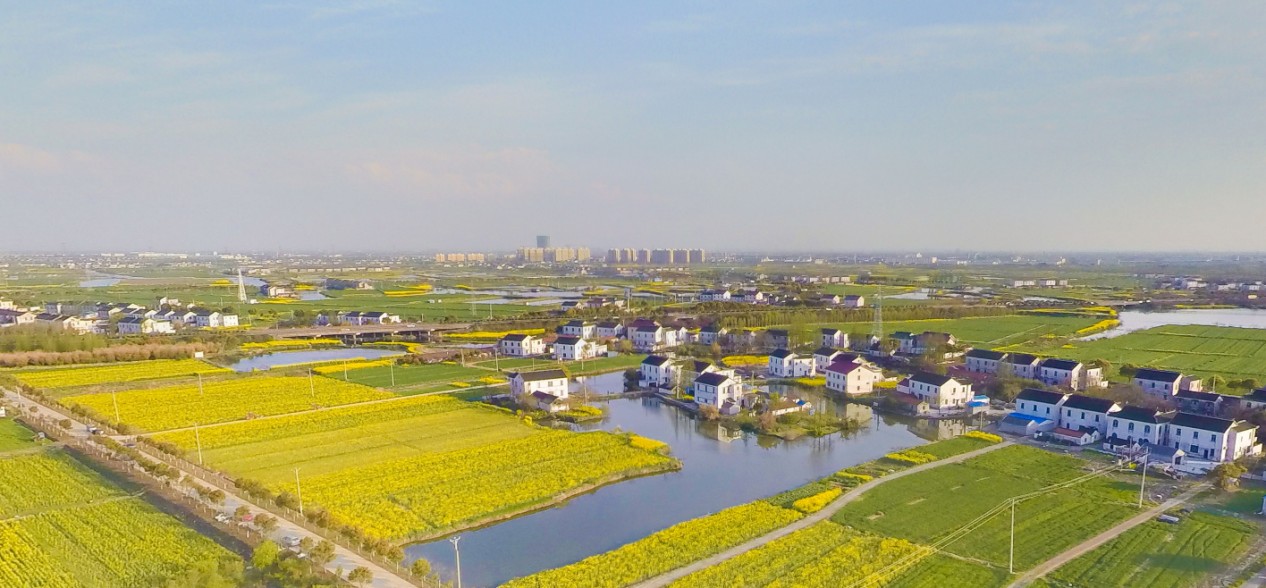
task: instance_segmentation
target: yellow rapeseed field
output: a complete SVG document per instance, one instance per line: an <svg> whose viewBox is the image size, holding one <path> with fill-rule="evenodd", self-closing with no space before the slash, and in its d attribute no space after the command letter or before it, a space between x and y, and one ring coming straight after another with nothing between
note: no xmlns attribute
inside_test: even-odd
<svg viewBox="0 0 1266 588"><path fill-rule="evenodd" d="M230 373L230 370L209 364L200 360L190 359L156 360L70 367L48 368L31 368L18 370L12 373L21 382L37 388L62 388L95 385L99 384L192 376L199 374Z"/></svg>

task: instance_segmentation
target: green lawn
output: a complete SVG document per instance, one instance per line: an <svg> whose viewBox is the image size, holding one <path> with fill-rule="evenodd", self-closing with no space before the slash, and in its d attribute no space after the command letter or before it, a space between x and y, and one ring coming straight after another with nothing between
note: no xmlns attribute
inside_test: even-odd
<svg viewBox="0 0 1266 588"><path fill-rule="evenodd" d="M0 419L0 451L6 451L34 446L34 441L35 433L31 430L21 424L10 418Z"/></svg>
<svg viewBox="0 0 1266 588"><path fill-rule="evenodd" d="M347 381L354 383L383 388L412 388L425 386L429 384L440 385L447 385L452 382L471 382L486 377L496 377L501 381L505 380L493 371L445 363L438 363L388 367L388 366L347 370ZM336 371L325 376L337 380L344 380L344 372ZM394 387L392 383L392 372L394 372Z"/></svg>
<svg viewBox="0 0 1266 588"><path fill-rule="evenodd" d="M883 484L837 512L833 519L867 532L930 544L1012 498L1082 475L1085 461L1024 446L1012 446L957 464L950 464ZM1108 478L1098 478L1021 503L1017 509L1016 569L1025 569L1137 512L1130 502L1131 486ZM1007 565L1010 516L1001 512L967 535L945 547L949 553Z"/></svg>
<svg viewBox="0 0 1266 588"><path fill-rule="evenodd" d="M942 554L936 554L922 560L896 577L886 588L989 588L1005 586L1010 577L1006 569L973 563Z"/></svg>
<svg viewBox="0 0 1266 588"><path fill-rule="evenodd" d="M1266 329L1255 329L1191 325L1169 325L1126 334L1116 337L1074 343L1052 351L1066 357L1083 361L1103 359L1117 366L1124 364L1170 369L1203 376L1220 375L1229 379L1253 378L1266 382ZM1037 346L1035 350L1050 352Z"/></svg>
<svg viewBox="0 0 1266 588"><path fill-rule="evenodd" d="M998 347L1070 335L1079 329L1087 327L1098 321L1092 318L1030 315L1007 315L1003 316L973 317L950 319L933 319L902 321L885 321L884 330L889 334L898 331L922 332L926 331L949 332L962 342L981 347ZM849 334L869 334L872 324L868 323L838 323L814 325L811 334L816 341L817 329L829 327L838 328Z"/></svg>
<svg viewBox="0 0 1266 588"><path fill-rule="evenodd" d="M1242 555L1259 531L1256 525L1234 518L1196 512L1176 524L1151 521L1130 530L1102 546L1064 565L1050 575L1051 584L1060 586L1111 587L1146 586L1153 588L1181 588L1198 585L1208 575L1235 561Z"/></svg>

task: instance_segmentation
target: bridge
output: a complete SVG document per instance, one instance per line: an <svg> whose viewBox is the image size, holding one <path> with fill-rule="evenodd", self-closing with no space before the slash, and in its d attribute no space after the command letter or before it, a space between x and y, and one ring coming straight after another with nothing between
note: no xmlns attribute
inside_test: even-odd
<svg viewBox="0 0 1266 588"><path fill-rule="evenodd" d="M470 323L392 323L388 324L358 325L345 325L295 328L271 328L252 331L254 333L267 335L277 338L337 338L349 343L383 340L395 336L409 337L418 340L428 340L434 332L462 331L471 327Z"/></svg>

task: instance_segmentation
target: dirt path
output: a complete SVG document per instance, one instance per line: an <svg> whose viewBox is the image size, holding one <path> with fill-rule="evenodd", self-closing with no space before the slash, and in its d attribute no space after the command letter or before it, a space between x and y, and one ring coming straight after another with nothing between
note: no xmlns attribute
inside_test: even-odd
<svg viewBox="0 0 1266 588"><path fill-rule="evenodd" d="M788 525L715 555L649 579L635 585L634 588L656 588L665 586L690 574L714 566L748 551L762 546L770 542L828 519L842 508L875 487L892 480L918 473L944 465L961 462L1002 448L1014 444L1009 441L1000 443L933 462L923 464L864 483L852 489L821 510Z"/></svg>
<svg viewBox="0 0 1266 588"><path fill-rule="evenodd" d="M1184 503L1207 488L1207 484L1199 484L1180 495L1152 508L1142 512L1087 540L1061 553L1030 570L1011 584L1008 588L1021 588L1076 558L1097 548L1127 531L1152 519L1165 511Z"/></svg>
<svg viewBox="0 0 1266 588"><path fill-rule="evenodd" d="M365 567L373 572L373 581L368 585L378 588L410 588L414 585L403 578L367 559L343 547L336 544L336 558L324 567L332 572L339 568L349 571L356 567ZM195 473L181 470L190 479L196 480L200 485L223 491L226 497L220 508L225 512L233 513L239 506L246 506L254 513L269 512L264 509L207 480L197 477ZM321 537L282 517L277 515L278 527L269 537L279 543L286 535L298 538L309 537L315 542L320 542ZM32 406L37 409L35 414L57 421L70 417L41 404L20 400L17 394L8 389L0 389L6 399L27 412L22 414L31 414L25 406ZM66 433L77 437L88 437L87 428L72 417L73 426ZM136 450L148 458L157 461L162 461L138 446Z"/></svg>

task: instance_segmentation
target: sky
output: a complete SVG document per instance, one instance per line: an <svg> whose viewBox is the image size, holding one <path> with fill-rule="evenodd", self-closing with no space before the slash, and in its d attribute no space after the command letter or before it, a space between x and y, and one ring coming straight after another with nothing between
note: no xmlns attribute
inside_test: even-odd
<svg viewBox="0 0 1266 588"><path fill-rule="evenodd" d="M1212 2L944 1L869 2L458 2L436 1L77 2L0 0L0 250L507 250L549 233L556 245L607 247L682 247L750 251L955 250L1085 251L1266 250L1266 13L1257 0Z"/></svg>

